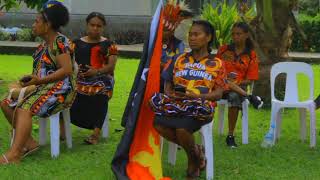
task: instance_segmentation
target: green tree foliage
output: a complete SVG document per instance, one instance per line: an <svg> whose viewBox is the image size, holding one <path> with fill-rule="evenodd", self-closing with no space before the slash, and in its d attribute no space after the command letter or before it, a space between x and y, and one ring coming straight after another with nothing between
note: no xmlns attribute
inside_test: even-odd
<svg viewBox="0 0 320 180"><path fill-rule="evenodd" d="M320 1L318 0L299 0L299 7L300 13L303 13L311 16L315 16L319 11L320 13Z"/></svg>
<svg viewBox="0 0 320 180"><path fill-rule="evenodd" d="M19 8L19 6L23 1L27 6L28 8L35 9L41 9L42 5L46 2L48 1L46 0L0 0L0 10L7 10L7 11L14 8Z"/></svg>
<svg viewBox="0 0 320 180"><path fill-rule="evenodd" d="M231 29L234 23L241 20L242 17L248 20L252 19L255 15L254 9L252 8L247 11L243 17L241 14L238 10L238 6L236 3L232 5L230 5L225 1L221 2L216 2L217 5L214 7L211 3L205 4L202 10L201 17L201 18L206 20L208 21L215 27L216 31L216 38L219 46L223 44L230 43L231 39Z"/></svg>
<svg viewBox="0 0 320 180"><path fill-rule="evenodd" d="M320 52L320 39L319 41L320 34L320 13L315 16L310 16L303 14L299 14L298 19L300 25L302 29L305 33L308 38L307 45L306 43L303 39L300 34L294 35L293 40L291 48L292 51L299 51L304 52L302 51L316 52Z"/></svg>

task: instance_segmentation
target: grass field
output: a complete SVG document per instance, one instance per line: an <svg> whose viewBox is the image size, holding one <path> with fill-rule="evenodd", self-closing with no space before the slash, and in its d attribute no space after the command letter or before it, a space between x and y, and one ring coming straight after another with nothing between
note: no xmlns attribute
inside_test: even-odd
<svg viewBox="0 0 320 180"><path fill-rule="evenodd" d="M299 140L299 122L297 110L283 110L283 121L281 138L278 144L272 149L262 149L260 146L264 134L268 129L270 118L270 109L265 109L257 111L251 108L249 109L249 145L240 145L238 149L230 149L225 146L225 136L217 136L217 122L214 123L214 147L215 179L320 179L320 173L319 169L320 165L319 136L317 135L317 146L314 150L309 148L309 138L306 143ZM120 58L117 65L116 72L116 82L113 99L110 102L109 108L111 117L110 124L110 135L108 139L95 146L83 145L83 139L90 134L90 131L84 130L80 130L73 125L73 148L69 151L63 144L61 147L61 153L58 159L50 159L50 146L48 145L42 148L37 152L26 158L18 165L13 165L0 167L0 179L114 179L110 166L111 161L116 148L122 134L122 132L116 132L115 129L121 129L120 123L121 118L139 61ZM31 67L31 58L27 56L14 56L0 55L0 77L6 81L0 85L0 95L2 98L7 90L7 83L18 79L21 75L30 73ZM177 165L173 167L167 164L167 157L164 153L163 160L164 175L177 179L184 179L186 167L186 159L185 154L181 149L178 153ZM10 128L1 111L0 113L0 153L4 152L8 149L9 141L9 133ZM299 89L304 93L300 93L300 98L305 98L308 94L307 82L305 77L300 77ZM320 69L318 65L314 65L315 77L315 94L320 93L320 85L319 78ZM236 141L241 144L241 122L239 117ZM39 132L35 128L32 132L36 138ZM205 178L205 172L201 177ZM316 122L319 128L320 123ZM227 121L224 126L227 127Z"/></svg>

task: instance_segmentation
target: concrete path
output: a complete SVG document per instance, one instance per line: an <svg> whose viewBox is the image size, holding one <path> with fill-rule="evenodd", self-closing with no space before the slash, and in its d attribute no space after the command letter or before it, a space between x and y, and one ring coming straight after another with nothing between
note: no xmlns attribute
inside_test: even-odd
<svg viewBox="0 0 320 180"><path fill-rule="evenodd" d="M0 41L0 54L15 54L19 55L20 54L32 54L39 43L31 42L6 41ZM143 48L143 44L136 44L132 45L118 45L119 49L121 55L124 56L135 58L140 58L142 53ZM317 61L317 63L320 63L320 53L315 53L295 52L290 52L289 55L291 57L295 60L300 60L307 62L313 62ZM216 51L213 52L216 53Z"/></svg>

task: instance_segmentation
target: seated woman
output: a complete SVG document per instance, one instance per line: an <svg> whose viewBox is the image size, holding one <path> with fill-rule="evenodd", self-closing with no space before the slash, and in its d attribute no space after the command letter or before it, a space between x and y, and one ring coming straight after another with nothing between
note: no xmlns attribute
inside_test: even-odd
<svg viewBox="0 0 320 180"><path fill-rule="evenodd" d="M183 147L188 157L188 161L187 178L193 179L198 177L201 170L205 169L206 165L202 146L196 145L193 135L193 133L199 130L204 125L211 122L213 117L213 102L221 98L225 86L223 66L221 60L215 58L210 54L212 45L214 38L215 30L209 22L200 20L201 21L194 21L189 33L189 44L192 51L189 53L184 53L176 56L168 68L163 72L162 76L165 80L165 85L164 94L158 93L153 96L150 101L150 105L157 115L154 122L154 126L161 136Z"/></svg>
<svg viewBox="0 0 320 180"><path fill-rule="evenodd" d="M38 148L38 143L31 137L32 121L32 116L47 117L71 106L75 96L75 71L76 67L73 57L73 52L70 46L68 38L59 33L59 28L66 25L69 20L69 14L67 9L59 1L50 1L45 7L37 16L32 28L33 34L40 37L44 40L43 44L39 46L33 57L33 74L26 76L29 81L21 82L22 86L36 85L36 89L26 97L18 104L16 100L10 99L6 99L1 102L1 108L10 124L16 129L11 148L4 154L0 158L0 164L16 163L20 161L24 155Z"/></svg>
<svg viewBox="0 0 320 180"><path fill-rule="evenodd" d="M229 105L228 115L229 127L229 131L226 140L227 145L232 148L237 147L234 137L234 131L236 124L238 116L239 111L242 107L242 102L247 95L246 90L247 86L253 81L258 80L258 60L252 43L249 37L249 27L246 23L242 22L238 22L233 25L232 32L232 37L233 43L231 44L220 47L216 56L221 59L225 66L229 90L224 93L224 98L228 99ZM261 107L263 103L259 97L253 96L252 95L248 97L250 101L257 109Z"/></svg>
<svg viewBox="0 0 320 180"><path fill-rule="evenodd" d="M84 140L88 144L97 144L100 136L100 132L106 117L108 106L108 102L112 96L112 92L114 84L114 72L116 64L118 51L116 46L108 39L102 36L106 23L104 15L98 12L92 12L86 17L87 29L87 36L74 40L75 55L75 59L79 66L79 72L77 82L77 96L70 110L71 118L71 122L75 125L84 128L93 130L93 134Z"/></svg>

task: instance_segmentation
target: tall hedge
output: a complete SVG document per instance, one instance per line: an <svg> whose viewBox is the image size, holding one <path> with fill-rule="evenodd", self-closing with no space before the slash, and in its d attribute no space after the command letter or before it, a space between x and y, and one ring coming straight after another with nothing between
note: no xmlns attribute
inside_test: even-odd
<svg viewBox="0 0 320 180"><path fill-rule="evenodd" d="M296 32L294 33L296 33L293 38L292 46L291 47L291 51L310 52L320 52L320 14L314 17L309 16L305 15L301 14L303 15L299 15L298 20L300 25L307 37L308 42L307 44L302 40L301 35Z"/></svg>

